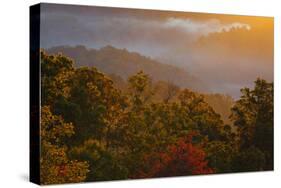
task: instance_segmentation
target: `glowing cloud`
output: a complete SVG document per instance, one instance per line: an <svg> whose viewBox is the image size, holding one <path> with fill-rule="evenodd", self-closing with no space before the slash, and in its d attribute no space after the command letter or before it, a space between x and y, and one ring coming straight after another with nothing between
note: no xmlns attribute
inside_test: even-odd
<svg viewBox="0 0 281 188"><path fill-rule="evenodd" d="M168 18L164 24L165 28L177 28L189 33L199 33L203 35L208 35L209 33L222 32L228 32L232 30L233 29L243 29L250 30L251 26L248 24L237 22L226 24L221 23L220 21L216 19L212 19L204 21L196 21L189 19L172 18Z"/></svg>

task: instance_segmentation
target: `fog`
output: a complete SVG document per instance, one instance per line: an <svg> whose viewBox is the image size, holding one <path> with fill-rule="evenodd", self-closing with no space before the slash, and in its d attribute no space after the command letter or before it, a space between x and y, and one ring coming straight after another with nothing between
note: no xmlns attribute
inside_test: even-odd
<svg viewBox="0 0 281 188"><path fill-rule="evenodd" d="M207 84L211 92L218 92L231 95L235 98L239 97L239 89L246 86L253 87L253 82L258 76L269 81L273 81L273 19L269 18L255 17L248 17L210 14L165 12L106 8L97 7L54 5L43 4L41 11L41 48L48 48L60 45L84 45L89 48L98 48L109 45L134 51L158 60L163 63L170 64L180 67L184 69Z"/></svg>

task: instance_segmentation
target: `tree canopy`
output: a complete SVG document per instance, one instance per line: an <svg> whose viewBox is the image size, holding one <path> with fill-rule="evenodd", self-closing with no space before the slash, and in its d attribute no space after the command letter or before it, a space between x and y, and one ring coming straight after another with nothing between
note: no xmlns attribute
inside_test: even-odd
<svg viewBox="0 0 281 188"><path fill-rule="evenodd" d="M273 169L273 84L261 79L256 80L254 89L245 88L241 90L243 96L235 102L231 99L222 95L215 96L197 93L187 88L182 88L171 82L160 81L154 82L150 75L141 70L130 76L127 81L113 75L106 75L94 67L75 67L73 60L61 55L49 55L42 51L41 56L41 77L42 90L41 101L41 181L46 184L87 181L97 181L127 179L133 178L160 177L245 171L268 170ZM227 123L217 111L222 111L221 105L229 110L225 113L231 116ZM219 104L220 99L225 100ZM210 101L215 104L210 105Z"/></svg>

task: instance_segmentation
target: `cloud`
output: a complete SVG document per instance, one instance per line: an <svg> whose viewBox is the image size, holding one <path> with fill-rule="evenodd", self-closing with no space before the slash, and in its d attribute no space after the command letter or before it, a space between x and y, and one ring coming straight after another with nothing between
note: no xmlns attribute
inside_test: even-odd
<svg viewBox="0 0 281 188"><path fill-rule="evenodd" d="M188 19L175 18L171 17L173 18L168 18L166 22L164 23L164 27L169 28L178 28L188 33L195 33L200 34L205 36L211 33L229 32L233 29L243 29L250 30L251 26L248 24L237 22L226 24L221 23L220 21L216 19L212 19L201 21L195 21L191 19L186 18Z"/></svg>

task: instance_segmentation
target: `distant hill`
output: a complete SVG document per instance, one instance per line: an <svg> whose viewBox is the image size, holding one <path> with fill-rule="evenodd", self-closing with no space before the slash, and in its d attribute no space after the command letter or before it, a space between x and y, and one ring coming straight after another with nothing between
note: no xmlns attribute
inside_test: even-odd
<svg viewBox="0 0 281 188"><path fill-rule="evenodd" d="M125 49L119 49L111 46L107 46L99 49L89 49L84 46L78 45L80 46L59 46L50 48L45 51L50 54L54 54L61 53L75 60L76 66L95 66L100 70L107 74L114 74L120 76L124 79L126 79L130 76L141 70L150 75L153 81L166 81L171 82L181 87L189 88L195 91L208 92L208 88L201 80L194 76L190 74L186 71L178 67L166 64L164 64L135 52L130 52Z"/></svg>

